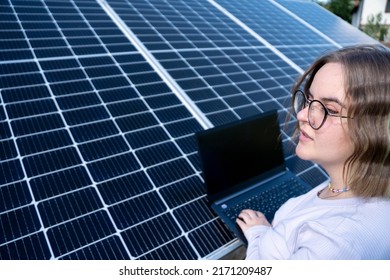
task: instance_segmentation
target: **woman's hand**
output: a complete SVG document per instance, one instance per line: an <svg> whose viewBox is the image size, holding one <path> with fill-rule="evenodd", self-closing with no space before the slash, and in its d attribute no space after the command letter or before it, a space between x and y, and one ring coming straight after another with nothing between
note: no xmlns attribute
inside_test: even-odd
<svg viewBox="0 0 390 280"><path fill-rule="evenodd" d="M244 233L247 230L251 227L259 225L270 226L272 226L271 225L266 218L263 213L256 211L248 209L246 209L241 211L241 212L236 220L236 222Z"/></svg>

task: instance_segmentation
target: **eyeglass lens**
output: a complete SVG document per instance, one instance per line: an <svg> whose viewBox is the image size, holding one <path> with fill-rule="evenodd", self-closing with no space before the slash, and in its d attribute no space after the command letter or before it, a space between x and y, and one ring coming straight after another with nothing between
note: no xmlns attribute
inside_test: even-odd
<svg viewBox="0 0 390 280"><path fill-rule="evenodd" d="M303 92L299 91L298 90L294 96L293 104L295 113L297 114L302 110L308 106L309 106L308 111L308 121L310 125L313 129L318 129L321 127L325 120L326 116L326 110L322 104L319 101L315 100L309 101L305 96Z"/></svg>

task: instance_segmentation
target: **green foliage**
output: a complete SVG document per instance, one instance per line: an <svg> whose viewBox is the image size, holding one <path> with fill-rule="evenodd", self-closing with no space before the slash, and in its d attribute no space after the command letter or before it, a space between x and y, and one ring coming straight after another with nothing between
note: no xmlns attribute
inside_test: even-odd
<svg viewBox="0 0 390 280"><path fill-rule="evenodd" d="M382 19L382 15L383 14L379 13L375 15L370 15L367 20L367 24L365 26L364 25L362 30L368 35L375 39L380 41L384 41L384 38L387 34L389 30L388 29L385 25L381 24Z"/></svg>
<svg viewBox="0 0 390 280"><path fill-rule="evenodd" d="M350 23L351 23L352 19L353 1L347 0L331 0L325 7L330 11L341 18Z"/></svg>

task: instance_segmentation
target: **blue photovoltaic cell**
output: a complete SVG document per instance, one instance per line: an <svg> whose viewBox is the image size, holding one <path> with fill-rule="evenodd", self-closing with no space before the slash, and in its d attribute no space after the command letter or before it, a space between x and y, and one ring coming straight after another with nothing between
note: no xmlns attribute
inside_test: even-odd
<svg viewBox="0 0 390 280"><path fill-rule="evenodd" d="M7 64L1 68L0 69L0 74L4 75L5 74L9 75L12 74L17 74L21 72L35 72L39 70L37 64L33 62L31 62L27 63Z"/></svg>
<svg viewBox="0 0 390 280"><path fill-rule="evenodd" d="M63 128L64 124L60 115L58 114L49 114L51 115L39 116L15 120L11 122L11 124L14 136L21 136L29 134L38 133L56 129Z"/></svg>
<svg viewBox="0 0 390 280"><path fill-rule="evenodd" d="M300 73L319 55L352 42L373 42L366 35L337 18L316 4L291 1L221 0L106 0L107 11L95 0L22 1L6 0L0 4L0 259L196 259L207 258L229 247L236 239L209 208L200 166L194 134L207 128L277 109L283 126L290 107L291 87ZM288 167L313 186L323 182L327 177L320 168L296 157L289 135L296 120L292 118L283 134L286 160ZM121 19L124 28L119 28L111 13Z"/></svg>
<svg viewBox="0 0 390 280"><path fill-rule="evenodd" d="M100 122L96 122L88 124L78 126L74 127L71 127L70 130L76 142L80 143L81 142L92 140L112 135L114 135L118 133L118 129L114 123L110 121L102 121Z"/></svg>
<svg viewBox="0 0 390 280"><path fill-rule="evenodd" d="M47 233L55 258L63 254L67 253L84 246L92 242L97 241L113 234L115 230L106 212L102 211L95 212L87 216L61 224L56 227L50 228Z"/></svg>
<svg viewBox="0 0 390 280"><path fill-rule="evenodd" d="M73 253L66 255L60 259L68 260L72 260L76 259L81 260L125 260L130 258L126 251L125 247L121 241L118 236L113 236L98 242L94 243L89 246L85 247L82 249L78 250Z"/></svg>
<svg viewBox="0 0 390 280"><path fill-rule="evenodd" d="M80 151L85 161L90 161L109 156L114 155L119 153L123 153L130 150L129 149L128 145L125 141L121 136L115 136L117 137L112 137L98 140L91 142L86 143L79 146Z"/></svg>
<svg viewBox="0 0 390 280"><path fill-rule="evenodd" d="M21 137L16 140L19 153L23 156L45 151L67 146L72 145L73 143L71 138L69 134L66 130L63 129L59 130L50 131L45 133L29 135L30 136Z"/></svg>
<svg viewBox="0 0 390 280"><path fill-rule="evenodd" d="M125 136L127 140L134 149L145 146L147 146L168 140L169 140L169 136L166 131L162 128L158 126L150 128L132 132L126 134Z"/></svg>
<svg viewBox="0 0 390 280"><path fill-rule="evenodd" d="M74 108L84 107L96 105L101 103L101 102L97 95L93 93L87 93L83 94L79 94L66 96L59 98L57 98L57 102L60 109L65 110L76 109Z"/></svg>
<svg viewBox="0 0 390 280"><path fill-rule="evenodd" d="M86 108L64 112L64 117L68 125L76 125L84 123L90 123L88 122L98 121L109 118L109 115L105 108L101 107L90 107Z"/></svg>
<svg viewBox="0 0 390 280"><path fill-rule="evenodd" d="M96 182L100 182L111 178L126 174L133 171L138 170L140 166L135 157L132 153L128 153L120 155L114 157L110 157L106 159L103 159L98 161L92 162L87 165L90 171L92 177Z"/></svg>
<svg viewBox="0 0 390 280"><path fill-rule="evenodd" d="M183 137L176 140L178 141L176 141L182 151L187 154L194 153L198 150L197 149L197 146L195 137L191 136L186 136L188 137ZM192 154L194 155L196 154Z"/></svg>
<svg viewBox="0 0 390 280"><path fill-rule="evenodd" d="M99 96L101 97L104 102L112 102L130 99L138 97L137 92L131 87L124 87L122 88L112 89L104 91L99 91Z"/></svg>
<svg viewBox="0 0 390 280"><path fill-rule="evenodd" d="M159 214L163 213L166 209L162 201L155 192L149 192L144 195L136 197L130 200L127 200L123 202L109 207L109 211L113 218L117 227L121 229L125 229L132 225L137 224Z"/></svg>
<svg viewBox="0 0 390 280"><path fill-rule="evenodd" d="M145 173L140 171L129 175L101 183L97 185L101 195L102 195L103 199L106 204L110 205L129 198L146 192L152 190L153 186L147 177Z"/></svg>
<svg viewBox="0 0 390 280"><path fill-rule="evenodd" d="M61 171L43 176L37 177L32 179L30 183L34 196L37 201L41 200L62 194L90 185L92 183L90 178L85 168L80 166L74 168Z"/></svg>
<svg viewBox="0 0 390 280"><path fill-rule="evenodd" d="M2 244L13 240L18 238L35 232L41 229L41 225L36 212L34 206L27 206L22 208L21 208L0 214L0 228L2 233L0 236L0 243ZM16 220L18 226L14 226Z"/></svg>
<svg viewBox="0 0 390 280"><path fill-rule="evenodd" d="M20 259L29 260L41 260L50 259L51 255L49 247L43 232L38 232L40 233L29 235L21 239L15 240L17 241L12 242L0 247L0 259L7 260L16 260Z"/></svg>
<svg viewBox="0 0 390 280"><path fill-rule="evenodd" d="M164 199L167 203L170 208L174 208L200 197L205 193L205 186L198 176L194 176L189 178L170 185L160 189L160 192Z"/></svg>
<svg viewBox="0 0 390 280"><path fill-rule="evenodd" d="M194 250L191 245L186 238L180 237L179 239L175 239L174 241L156 249L147 254L144 255L139 258L141 260L169 260L174 259L187 260L191 260L196 259L200 257Z"/></svg>
<svg viewBox="0 0 390 280"><path fill-rule="evenodd" d="M47 97L51 97L47 87L45 86L34 86L32 87L24 87L12 89L4 89L1 91L1 95L3 99L4 102L8 103L20 101L24 101L43 98Z"/></svg>
<svg viewBox="0 0 390 280"><path fill-rule="evenodd" d="M53 101L49 99L45 99L47 100L32 101L28 102L18 103L11 104L6 106L7 114L10 119L26 117L36 115L44 114L57 111L55 105Z"/></svg>
<svg viewBox="0 0 390 280"><path fill-rule="evenodd" d="M51 83L55 83L58 82L76 80L80 79L84 79L87 77L86 76L82 70L77 69L73 69L71 70L51 71L45 73L46 80Z"/></svg>
<svg viewBox="0 0 390 280"><path fill-rule="evenodd" d="M192 230L209 221L213 219L213 215L211 211L207 206L207 202L204 198L200 200L197 200L188 204L184 205L184 206L174 210L173 214L180 222L186 232Z"/></svg>
<svg viewBox="0 0 390 280"><path fill-rule="evenodd" d="M49 227L62 222L70 220L96 210L100 209L102 205L98 196L97 192L91 188L87 188L58 197L48 200L42 202L38 204L38 210L42 219L42 221L45 227Z"/></svg>
<svg viewBox="0 0 390 280"><path fill-rule="evenodd" d="M151 166L157 164L161 162L167 161L181 156L181 153L175 145L171 142L166 142L154 146L138 150L136 153L137 156L141 162L143 166L148 167L146 166Z"/></svg>
<svg viewBox="0 0 390 280"><path fill-rule="evenodd" d="M41 74L35 73L31 73L23 74L25 73L22 74L9 76L5 75L4 76L0 76L0 84L6 88L10 87L25 86L40 84L44 83L44 79L43 79Z"/></svg>
<svg viewBox="0 0 390 280"><path fill-rule="evenodd" d="M0 112L0 120L5 120L6 118L5 112L3 108L4 107L1 107Z"/></svg>
<svg viewBox="0 0 390 280"><path fill-rule="evenodd" d="M169 94L163 94L158 96L150 97L146 98L146 100L149 105L152 109L164 108L165 107L177 105L181 104L180 100L173 94L167 93ZM169 109L173 109L175 108L171 108Z"/></svg>
<svg viewBox="0 0 390 280"><path fill-rule="evenodd" d="M0 188L0 211L2 212L23 206L31 203L32 199L31 193L29 191L28 186L26 182L20 182L4 186Z"/></svg>
<svg viewBox="0 0 390 280"><path fill-rule="evenodd" d="M136 113L146 111L147 107L143 101L139 100L133 100L129 101L124 101L117 103L109 104L107 107L113 117L117 117Z"/></svg>
<svg viewBox="0 0 390 280"><path fill-rule="evenodd" d="M81 160L79 156L74 148L70 147L64 149L51 151L46 153L25 157L23 160L27 175L30 177L51 172L73 166L80 164Z"/></svg>
<svg viewBox="0 0 390 280"><path fill-rule="evenodd" d="M166 163L150 168L146 171L156 186L160 187L167 184L173 182L171 181L176 181L189 176L193 174L194 171L186 160L182 159L175 159L177 160L170 161Z"/></svg>
<svg viewBox="0 0 390 280"><path fill-rule="evenodd" d="M6 141L1 141L0 144L0 160L6 160L11 158L15 158L17 156L17 152L14 144L12 140L8 140Z"/></svg>
<svg viewBox="0 0 390 280"><path fill-rule="evenodd" d="M142 113L135 115L127 116L122 118L118 118L116 121L118 125L121 130L126 132L144 128L156 125L158 125L158 121L154 116L153 114L148 112L149 113Z"/></svg>
<svg viewBox="0 0 390 280"><path fill-rule="evenodd" d="M150 250L150 248L154 248L168 242L177 237L181 235L181 231L177 224L173 219L171 215L168 213L148 221L144 222L141 226L124 231L122 234L124 240L127 245L132 256L138 256ZM154 232L159 232L159 235L155 235Z"/></svg>
<svg viewBox="0 0 390 280"><path fill-rule="evenodd" d="M191 118L192 119L186 119L178 122L174 122L170 123L165 126L169 133L174 137L180 137L186 135L191 134L198 131L202 129L200 125L196 120Z"/></svg>
<svg viewBox="0 0 390 280"><path fill-rule="evenodd" d="M212 252L211 248L216 247L220 247L232 240L233 238L232 234L229 232L219 219L214 221L210 222L203 227L189 233L189 237L190 241L198 245L197 247L199 252L202 257L206 256Z"/></svg>
<svg viewBox="0 0 390 280"><path fill-rule="evenodd" d="M58 96L70 94L74 93L87 92L93 91L93 88L89 82L82 80L84 81L74 81L52 84L50 84L50 88L54 95Z"/></svg>
<svg viewBox="0 0 390 280"><path fill-rule="evenodd" d="M11 183L20 180L24 178L24 176L21 164L19 160L8 160L6 161L2 161L0 164L0 169L2 172L2 176L0 176L0 183L1 185Z"/></svg>

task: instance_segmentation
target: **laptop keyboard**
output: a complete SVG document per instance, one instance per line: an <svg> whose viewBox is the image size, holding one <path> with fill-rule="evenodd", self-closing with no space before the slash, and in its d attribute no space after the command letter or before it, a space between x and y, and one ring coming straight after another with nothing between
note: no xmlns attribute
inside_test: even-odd
<svg viewBox="0 0 390 280"><path fill-rule="evenodd" d="M230 219L234 221L238 216L241 211L245 209L250 209L261 212L265 215L269 222L271 222L275 213L289 198L298 196L303 194L307 192L308 190L307 186L303 185L295 178L290 178L285 181L280 183L273 188L260 193L255 196L253 196L246 200L229 208L225 209L225 213Z"/></svg>

